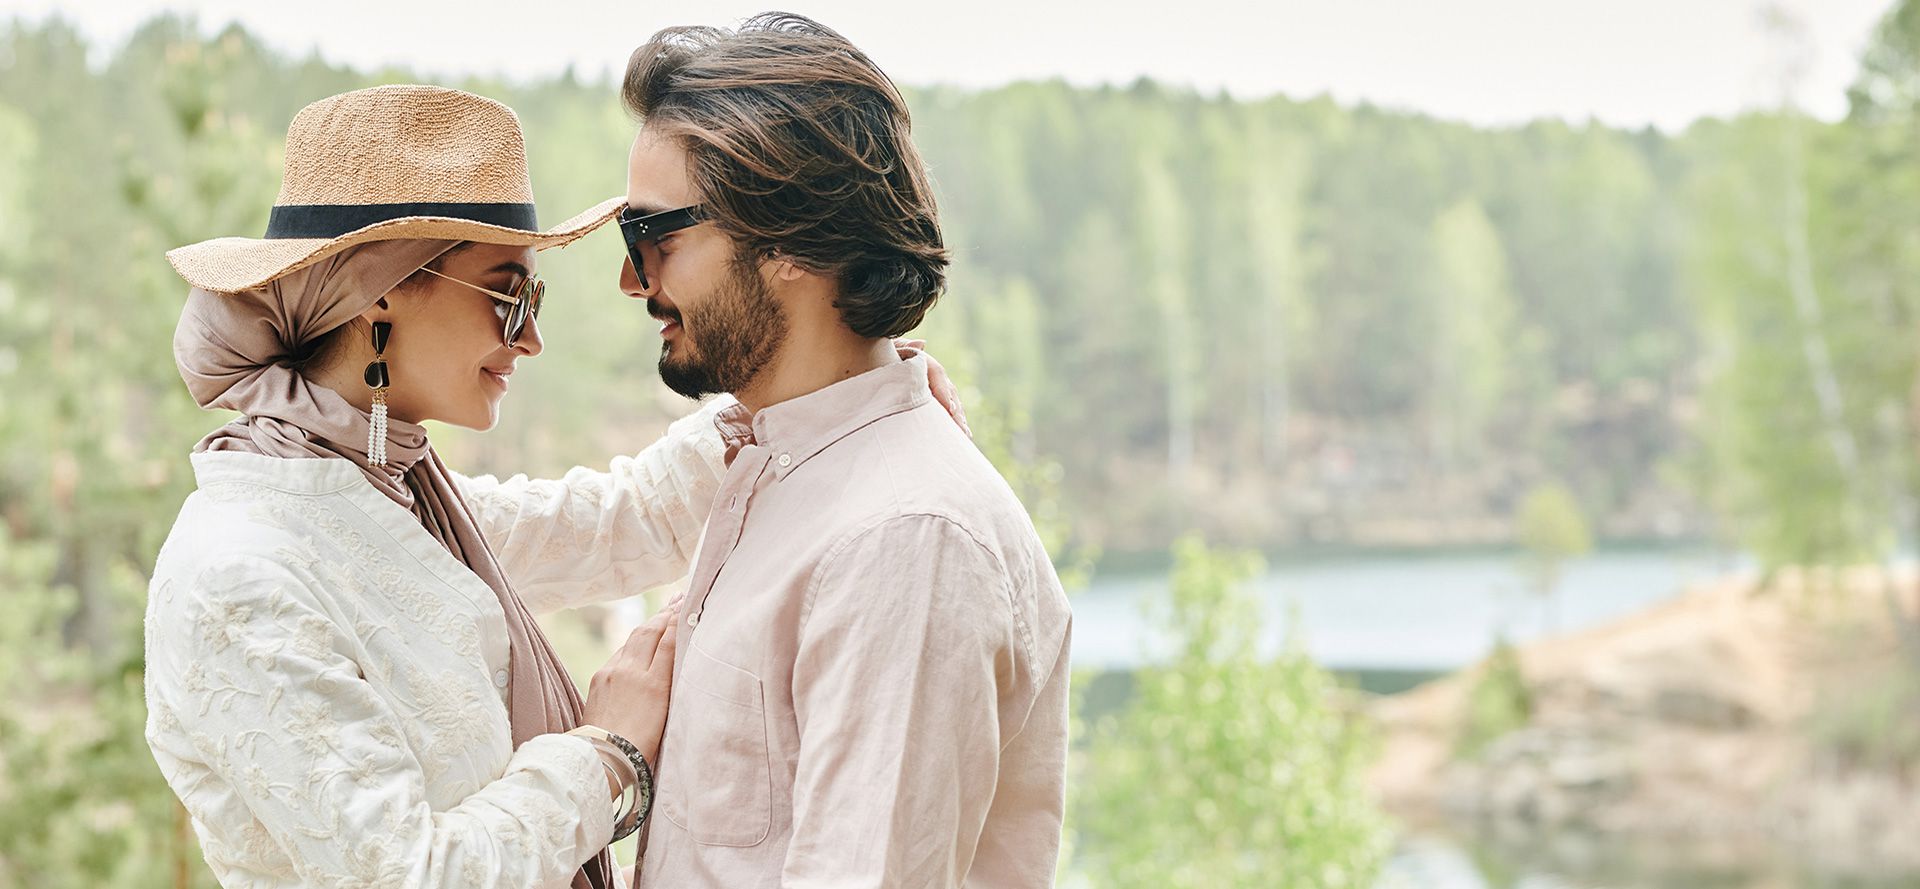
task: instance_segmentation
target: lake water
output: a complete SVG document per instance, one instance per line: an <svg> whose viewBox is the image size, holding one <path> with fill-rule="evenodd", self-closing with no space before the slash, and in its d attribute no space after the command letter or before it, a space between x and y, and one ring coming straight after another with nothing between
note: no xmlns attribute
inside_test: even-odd
<svg viewBox="0 0 1920 889"><path fill-rule="evenodd" d="M1337 670L1448 671L1482 658L1500 632L1521 643L1547 633L1595 626L1673 597L1690 584L1715 579L1746 567L1737 560L1700 549L1611 550L1568 563L1553 603L1525 593L1517 556L1494 553L1390 556L1368 555L1270 560L1269 570L1250 584L1269 608L1264 643L1276 651L1286 636L1288 608L1297 608L1305 643L1318 662ZM1157 639L1142 617L1141 600L1166 588L1164 572L1116 575L1098 574L1072 600L1075 618L1073 661L1076 668L1125 671L1150 658Z"/></svg>

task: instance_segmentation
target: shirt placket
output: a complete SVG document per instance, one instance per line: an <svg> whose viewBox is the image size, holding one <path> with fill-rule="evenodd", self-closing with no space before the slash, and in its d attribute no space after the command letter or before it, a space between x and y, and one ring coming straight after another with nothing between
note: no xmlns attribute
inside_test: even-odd
<svg viewBox="0 0 1920 889"><path fill-rule="evenodd" d="M751 498L770 461L771 451L758 445L750 444L740 448L729 468L728 479L716 498L714 509L710 516L707 539L702 548L701 565L688 592L684 618L686 630L690 633L698 627L709 596L721 571L740 541Z"/></svg>

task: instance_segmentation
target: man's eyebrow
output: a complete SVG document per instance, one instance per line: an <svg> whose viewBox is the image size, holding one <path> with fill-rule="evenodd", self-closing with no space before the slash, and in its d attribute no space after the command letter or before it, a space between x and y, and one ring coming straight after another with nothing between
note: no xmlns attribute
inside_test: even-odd
<svg viewBox="0 0 1920 889"><path fill-rule="evenodd" d="M530 277L530 268L517 261L509 260L501 263L488 270L486 274L493 274L504 271L511 272L520 277Z"/></svg>

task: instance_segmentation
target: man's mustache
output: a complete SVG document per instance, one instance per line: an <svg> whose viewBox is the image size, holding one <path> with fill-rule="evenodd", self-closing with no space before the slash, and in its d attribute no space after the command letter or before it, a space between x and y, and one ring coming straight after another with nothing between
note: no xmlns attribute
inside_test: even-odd
<svg viewBox="0 0 1920 889"><path fill-rule="evenodd" d="M681 322L681 313L676 309L670 308L660 303L657 299L649 298L647 302L647 310L653 318L663 321Z"/></svg>

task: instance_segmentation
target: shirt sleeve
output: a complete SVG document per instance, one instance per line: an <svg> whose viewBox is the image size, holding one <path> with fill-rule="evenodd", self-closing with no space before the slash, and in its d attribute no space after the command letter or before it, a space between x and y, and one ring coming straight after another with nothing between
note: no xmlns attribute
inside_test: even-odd
<svg viewBox="0 0 1920 889"><path fill-rule="evenodd" d="M957 887L969 868L990 808L1003 745L1020 730L1004 707L1001 677L1011 674L1015 648L1006 574L995 557L960 526L940 516L911 515L886 520L842 545L824 560L804 607L792 683L800 745L794 787L794 828L782 875L784 887Z"/></svg>
<svg viewBox="0 0 1920 889"><path fill-rule="evenodd" d="M267 559L236 557L204 570L193 583L175 589L170 607L149 613L148 740L162 771L201 831L227 847L269 843L284 851L302 885L474 889L565 885L580 866L608 844L614 813L603 768L589 741L563 735L539 735L516 749L502 774L443 812L429 808L426 772L406 741L405 714L395 712L346 653L353 647L320 598L288 569Z"/></svg>
<svg viewBox="0 0 1920 889"><path fill-rule="evenodd" d="M578 466L559 479L533 480L518 474L503 482L490 475L456 479L498 561L531 611L541 613L634 595L686 575L724 471L724 450L713 416L733 401L723 396L672 425L664 436L636 455L615 457L605 472Z"/></svg>

